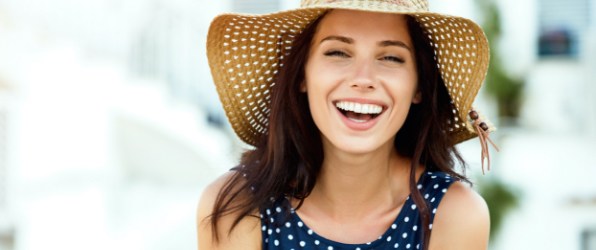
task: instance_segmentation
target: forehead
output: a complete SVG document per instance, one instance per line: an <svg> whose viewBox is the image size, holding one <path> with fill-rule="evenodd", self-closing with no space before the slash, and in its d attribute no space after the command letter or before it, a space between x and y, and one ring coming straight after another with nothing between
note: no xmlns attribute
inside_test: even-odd
<svg viewBox="0 0 596 250"><path fill-rule="evenodd" d="M409 40L409 35L405 16L400 14L371 12L351 10L331 10L322 19L317 29L316 36L327 35L331 34L336 35L376 37L380 39L394 39L399 38Z"/></svg>

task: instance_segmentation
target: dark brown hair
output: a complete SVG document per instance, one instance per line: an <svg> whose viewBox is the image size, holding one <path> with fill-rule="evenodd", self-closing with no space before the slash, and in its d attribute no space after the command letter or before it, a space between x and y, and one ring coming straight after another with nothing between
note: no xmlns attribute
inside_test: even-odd
<svg viewBox="0 0 596 250"><path fill-rule="evenodd" d="M235 168L235 173L219 192L210 218L215 240L219 241L218 222L223 216L234 213L236 216L230 231L246 216L254 216L274 199L287 197L299 200L298 208L313 189L323 161L324 154L319 130L312 119L306 94L300 91L300 86L305 78L305 65L309 53L310 45L322 16L307 27L294 41L291 50L286 55L281 68L275 79L276 84L271 92L271 99L268 132L259 138L254 150L249 150L242 155L241 164ZM415 170L421 164L431 171L442 171L464 180L468 179L454 171L454 159L465 165L447 133L447 122L453 118L451 101L437 67L434 53L427 36L412 16L406 16L408 28L414 47L417 65L418 87L422 95L422 103L412 105L402 128L398 131L394 144L397 152L412 159L409 189L414 202L420 210L422 226L430 222L430 213L427 205L416 187ZM424 226L422 232L424 241L423 248L427 250L430 233L428 227Z"/></svg>

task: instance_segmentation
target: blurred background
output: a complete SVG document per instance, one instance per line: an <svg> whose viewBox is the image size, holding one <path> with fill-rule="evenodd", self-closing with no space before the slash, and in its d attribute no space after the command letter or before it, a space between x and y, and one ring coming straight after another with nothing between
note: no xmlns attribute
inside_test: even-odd
<svg viewBox="0 0 596 250"><path fill-rule="evenodd" d="M215 92L206 60L205 42L209 21L220 12L266 13L299 6L299 0L224 0L212 1L182 0L0 0L0 250L75 249L196 249L195 208L203 186L234 165L245 146L236 139L227 122ZM468 173L489 204L493 223L491 249L547 249L596 250L596 0L448 0L430 0L431 10L470 18L483 25L491 43L491 65L489 75L475 106L500 129L491 136L501 149L499 153L491 149L492 170L482 176L478 139L463 143L459 147L469 165Z"/></svg>

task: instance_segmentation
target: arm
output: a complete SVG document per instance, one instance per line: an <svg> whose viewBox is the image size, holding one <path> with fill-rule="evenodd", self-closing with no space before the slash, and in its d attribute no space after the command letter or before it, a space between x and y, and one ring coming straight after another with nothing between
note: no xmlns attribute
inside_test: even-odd
<svg viewBox="0 0 596 250"><path fill-rule="evenodd" d="M215 242L214 234L209 216L212 212L218 193L227 181L232 176L232 172L224 175L205 188L200 199L197 211L197 219L196 223L198 238L198 250L205 250L250 249L256 250L261 248L261 241L260 220L256 217L245 217L239 223L231 232L229 230L237 214L228 214L222 217L219 221L218 227L219 241Z"/></svg>
<svg viewBox="0 0 596 250"><path fill-rule="evenodd" d="M490 220L487 205L483 198L470 188L461 182L455 182L448 190L440 204L437 210L434 221L430 240L429 249L434 250L476 250L488 248Z"/></svg>

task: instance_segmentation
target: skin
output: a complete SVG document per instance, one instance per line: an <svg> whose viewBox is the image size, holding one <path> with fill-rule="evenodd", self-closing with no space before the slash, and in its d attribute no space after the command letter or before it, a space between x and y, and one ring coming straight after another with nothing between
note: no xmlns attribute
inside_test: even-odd
<svg viewBox="0 0 596 250"><path fill-rule="evenodd" d="M308 96L313 119L321 132L325 157L320 175L314 188L297 213L306 224L321 236L335 241L347 243L360 243L372 241L385 232L401 209L409 193L408 182L410 159L399 155L392 146L396 132L401 128L411 104L421 102L417 87L416 64L412 45L403 16L392 14L385 14L343 10L334 10L324 17L314 37L306 68L306 80L302 87ZM454 183L448 190L439 206L434 220L429 249L435 250L452 249L486 249L488 244L489 226L488 209L483 199L467 186L461 183ZM221 177L205 189L199 204L197 220L199 249L261 249L260 222L258 218L246 217L229 235L227 231L234 215L225 216L221 221L221 240L218 245L211 241L212 232L206 217L211 213L216 195L230 174ZM365 130L354 130L345 124L335 106L335 101L347 99L358 102L382 104L385 109L374 126ZM416 171L416 176L420 176L424 169L422 167Z"/></svg>
<svg viewBox="0 0 596 250"><path fill-rule="evenodd" d="M402 16L390 14L376 14L364 12L344 11L337 10L330 13L322 20L312 42L308 61L305 68L306 76L305 90L308 96L309 104L313 119L322 134L325 157L332 155L339 157L353 157L356 162L368 162L370 157L361 157L383 151L387 152L392 151L395 135L404 122L411 104L420 102L417 86L416 64L405 20ZM345 125L334 103L345 100L364 104L368 103L382 104L385 110L373 127L364 131L352 129Z"/></svg>

